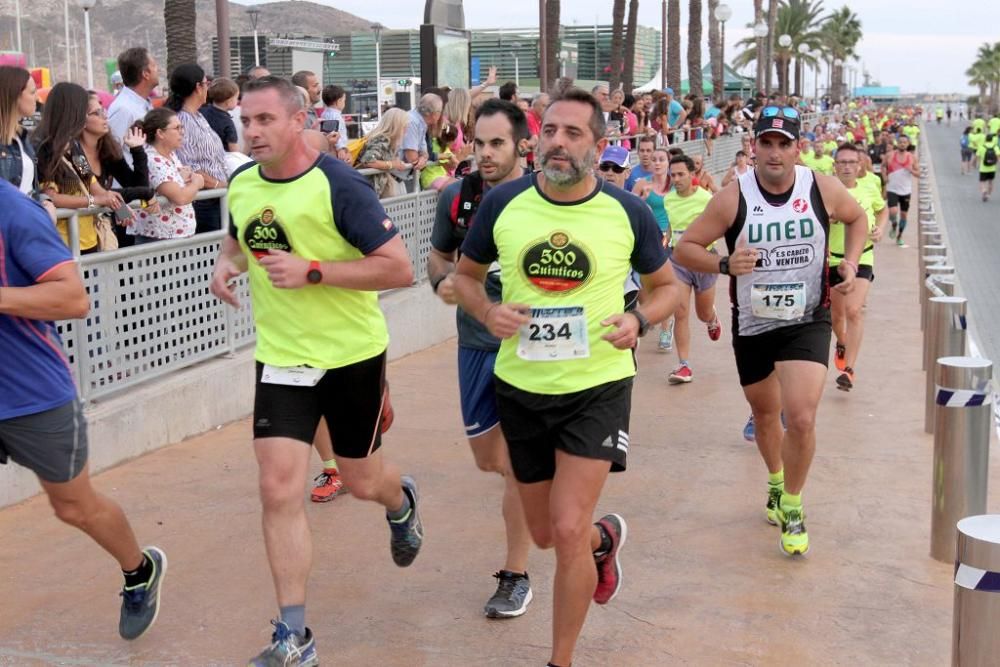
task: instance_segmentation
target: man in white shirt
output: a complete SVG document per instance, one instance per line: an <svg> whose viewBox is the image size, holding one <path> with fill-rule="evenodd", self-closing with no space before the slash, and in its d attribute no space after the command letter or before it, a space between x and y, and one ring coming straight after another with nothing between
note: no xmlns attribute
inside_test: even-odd
<svg viewBox="0 0 1000 667"><path fill-rule="evenodd" d="M116 96L109 108L107 118L111 133L120 145L124 145L124 138L129 129L137 120L141 120L153 107L149 99L152 92L159 84L159 71L157 62L144 47L132 47L118 55L118 66L124 86ZM131 166L131 156L128 150L123 152L127 162Z"/></svg>

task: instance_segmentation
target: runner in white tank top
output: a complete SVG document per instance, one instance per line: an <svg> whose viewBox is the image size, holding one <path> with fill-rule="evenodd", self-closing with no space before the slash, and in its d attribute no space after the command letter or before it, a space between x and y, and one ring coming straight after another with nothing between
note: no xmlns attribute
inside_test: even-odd
<svg viewBox="0 0 1000 667"><path fill-rule="evenodd" d="M733 316L733 343L741 385L753 412L758 447L769 471L766 520L781 526L780 546L786 555L805 554L810 546L800 497L815 450L815 414L823 390L830 352L831 332L827 279L827 229L830 218L846 223L845 256L838 270L844 282L834 288L846 293L852 288L867 234L867 215L838 180L798 166L799 113L791 107L764 107L755 126L757 167L715 195L702 216L692 223L675 248L673 260L692 271L729 273ZM721 258L708 252L705 247L724 235L730 256ZM783 435L780 415L784 411L788 429Z"/></svg>

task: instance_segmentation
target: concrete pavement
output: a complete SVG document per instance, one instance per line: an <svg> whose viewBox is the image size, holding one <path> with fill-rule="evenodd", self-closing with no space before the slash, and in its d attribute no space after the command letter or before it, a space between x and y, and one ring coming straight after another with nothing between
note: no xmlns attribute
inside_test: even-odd
<svg viewBox="0 0 1000 667"><path fill-rule="evenodd" d="M818 452L804 497L813 549L807 559L790 560L779 554L777 530L763 522L766 471L754 447L740 437L748 411L737 381L731 350L725 289L719 289L718 310L726 324L722 341L712 344L699 325L693 329L693 384L671 387L665 381L677 358L656 353L654 335L643 342L633 403L630 468L607 483L598 512L617 511L629 521L630 539L623 553L624 588L613 604L591 610L573 665L942 665L950 659L952 567L928 558L932 438L923 433L923 393L914 248L899 249L885 241L877 250L876 273L854 392L835 391L831 371L820 410ZM55 520L41 496L0 512L0 665L239 665L266 643L276 610L261 537L249 419L158 451L98 475L96 485L122 503L143 543L160 544L171 558L160 618L148 636L129 644L116 637L120 576L114 563L85 537ZM490 575L502 565L501 481L476 471L460 423L453 341L392 363L389 372L397 415L384 450L421 484L427 543L413 566L401 571L390 562L387 527L377 507L346 497L308 508L316 542L307 621L316 633L322 664L378 666L544 665L550 643L552 554L532 552L529 569L537 595L526 616L494 622L482 617L482 606L496 584ZM996 489L1000 474L995 462L989 474Z"/></svg>

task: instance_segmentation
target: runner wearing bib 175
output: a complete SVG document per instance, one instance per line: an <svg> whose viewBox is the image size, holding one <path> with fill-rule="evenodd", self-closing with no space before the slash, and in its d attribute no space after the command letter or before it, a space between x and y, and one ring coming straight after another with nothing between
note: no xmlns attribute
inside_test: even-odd
<svg viewBox="0 0 1000 667"><path fill-rule="evenodd" d="M609 472L624 470L629 446L628 428L634 363L632 350L651 322L662 321L677 306L677 287L653 214L641 200L593 176L595 160L607 143L601 105L585 91L570 88L552 101L543 117L538 149L542 171L496 187L485 196L465 240L454 281L459 304L502 340L495 367L498 412L531 535L538 548L555 548L556 562L553 608L553 644L550 665L568 667L591 601L604 605L618 593L621 584L620 551L628 535L625 520L613 513L592 524L592 515ZM622 285L633 266L641 274L646 296L640 308L623 313ZM502 302L494 303L482 286L494 261L499 262L503 279Z"/></svg>
<svg viewBox="0 0 1000 667"><path fill-rule="evenodd" d="M236 307L240 306L230 281L248 270L256 332L256 383L253 424L255 453L259 466L264 538L279 608L271 645L249 662L252 667L311 667L319 663L312 633L305 625L305 596L312 555L311 540L302 491L306 483L311 446L320 418L325 418L341 474L355 497L384 505L390 530L390 551L396 566L408 566L415 559L423 540L415 482L385 460L380 449L388 334L376 291L411 285L412 269L405 246L368 182L349 166L306 145L303 135L306 114L294 85L279 77L263 77L247 84L242 102L244 137L255 160L237 170L229 184L230 234L224 239L211 284L213 295Z"/></svg>
<svg viewBox="0 0 1000 667"><path fill-rule="evenodd" d="M705 273L690 271L682 266L672 263L674 271L681 285L681 298L674 317L674 341L678 356L679 366L668 375L669 384L690 383L693 379L693 372L689 366L690 340L689 323L691 292L694 291L695 312L698 319L706 324L709 338L713 341L719 340L722 329L715 308L715 285L718 276L715 272ZM693 184L694 162L689 156L677 156L670 160L670 178L675 188L665 196L664 203L672 224L670 243L672 248L686 229L704 210L712 196L707 190ZM709 251L715 252L713 243Z"/></svg>
<svg viewBox="0 0 1000 667"><path fill-rule="evenodd" d="M873 281L874 247L880 240L888 221L888 210L880 192L860 182L858 175L862 153L854 144L844 144L838 148L836 162L837 176L851 195L865 211L868 221L868 240L859 261L859 267L854 289L848 294L843 294L837 290L831 290L833 329L836 337L835 358L836 367L841 373L836 380L837 388L849 392L854 386L855 366L863 335L864 311L867 294ZM829 279L831 287L840 284L839 266L844 256L845 229L843 224L832 219L829 239L830 259Z"/></svg>
<svg viewBox="0 0 1000 667"><path fill-rule="evenodd" d="M827 266L827 244L830 219L842 220L847 225L845 257L837 271L844 281L835 288L847 293L852 289L867 230L867 216L840 182L795 164L798 158L799 114L794 108L773 106L763 109L755 128L758 165L754 173L747 174L714 197L701 217L690 226L676 247L674 260L693 271L730 274L733 303L733 344L741 385L753 412L757 444L769 472L766 516L769 522L781 524L781 549L786 555L805 554L809 547L801 496L815 449L815 416L825 383L831 336ZM705 248L724 235L730 255L721 259ZM780 416L783 409L788 429L783 436Z"/></svg>

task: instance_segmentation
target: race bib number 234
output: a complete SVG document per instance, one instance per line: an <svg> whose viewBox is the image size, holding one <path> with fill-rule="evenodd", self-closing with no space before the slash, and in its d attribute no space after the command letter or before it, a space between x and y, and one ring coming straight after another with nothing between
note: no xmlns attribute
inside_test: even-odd
<svg viewBox="0 0 1000 667"><path fill-rule="evenodd" d="M584 358L589 357L589 342L587 332L587 321L582 307L549 307L547 308L532 308L531 313L531 321L520 328L517 353L520 358L530 361L555 361Z"/></svg>

